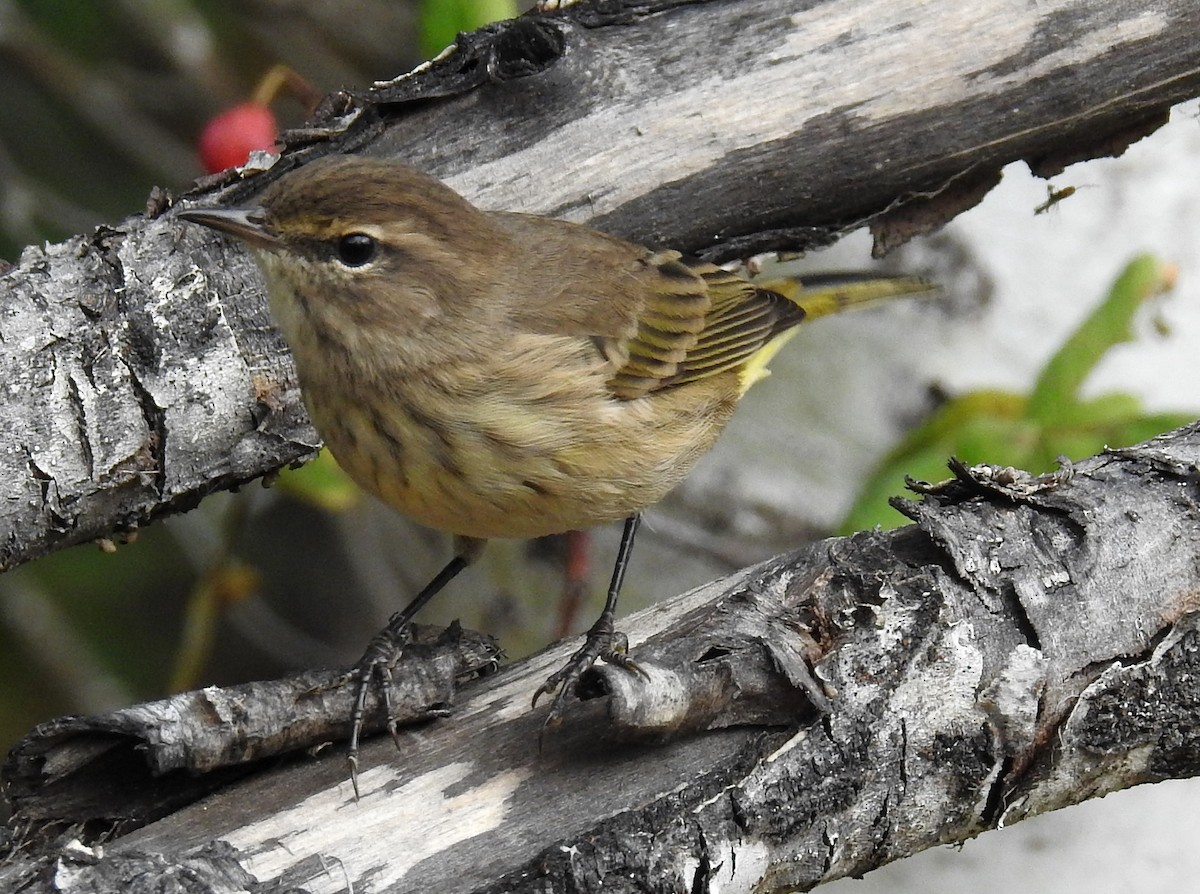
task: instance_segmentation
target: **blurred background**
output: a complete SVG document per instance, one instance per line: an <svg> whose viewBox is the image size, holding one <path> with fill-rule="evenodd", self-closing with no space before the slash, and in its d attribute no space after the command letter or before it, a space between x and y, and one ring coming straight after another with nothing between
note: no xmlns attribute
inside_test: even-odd
<svg viewBox="0 0 1200 894"><path fill-rule="evenodd" d="M950 454L1048 471L1059 453L1078 458L1182 424L1200 411L1200 192L1194 172L1200 153L1199 105L1177 107L1171 123L1118 158L1075 165L1049 185L1015 164L985 201L939 233L894 253L885 268L926 273L943 285L945 296L823 321L799 333L772 365L773 376L751 392L724 438L682 487L646 518L622 599L624 613L824 535L904 521L885 501L902 490L902 474L938 479ZM274 128L299 125L318 97L333 90L396 77L453 41L455 33L517 11L509 0L347 0L334 4L316 0L0 0L0 258L16 259L24 245L59 239L140 212L153 185L177 189L270 143ZM94 713L184 689L282 675L302 667L352 663L370 637L450 556L445 537L413 526L349 486L325 456L267 490L256 486L210 498L195 511L146 528L133 544L71 549L0 576L0 747L7 748L39 721L67 713ZM1178 820L1200 792L1192 782L1137 789L988 835L958 851L938 850L840 886L845 892L974 890L1077 887L1091 891L1175 891L1200 870L1195 831ZM528 542L499 542L424 613L430 624L454 619L496 635L514 658L587 626L600 609L619 530ZM798 270L871 268L869 239L861 232L799 263Z"/></svg>

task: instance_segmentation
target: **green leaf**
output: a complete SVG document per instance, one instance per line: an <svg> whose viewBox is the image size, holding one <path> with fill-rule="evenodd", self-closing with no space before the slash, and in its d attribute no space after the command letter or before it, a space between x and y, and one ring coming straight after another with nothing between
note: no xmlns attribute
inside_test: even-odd
<svg viewBox="0 0 1200 894"><path fill-rule="evenodd" d="M424 0L421 6L420 19L421 38L420 42L423 52L431 58L455 41L459 32L472 31L492 22L515 17L518 13L516 0Z"/></svg>
<svg viewBox="0 0 1200 894"><path fill-rule="evenodd" d="M1044 367L1029 398L1028 413L1033 418L1050 425L1062 407L1077 399L1080 387L1102 357L1113 345L1132 340L1132 318L1143 302L1171 287L1175 268L1149 255L1141 255L1128 264L1110 290L1106 298L1068 339Z"/></svg>
<svg viewBox="0 0 1200 894"><path fill-rule="evenodd" d="M838 532L847 533L876 526L895 527L907 520L887 504L887 499L902 492L906 475L919 480L936 481L946 478L946 460L953 455L970 464L985 462L1013 466L1037 473L1052 471L1061 455L1076 458L1091 455L1107 447L1133 444L1190 421L1192 415L1176 413L1145 414L1137 397L1117 392L1081 402L1077 395L1088 374L1111 347L1132 339L1132 318L1144 301L1172 287L1174 267L1144 254L1126 266L1103 301L1045 365L1029 397L997 390L980 390L949 400L903 439L873 473Z"/></svg>
<svg viewBox="0 0 1200 894"><path fill-rule="evenodd" d="M293 496L331 512L340 512L348 509L361 499L361 491L341 468L328 450L322 450L315 459L299 468L282 470L275 486Z"/></svg>
<svg viewBox="0 0 1200 894"><path fill-rule="evenodd" d="M849 514L839 527L838 533L845 534L877 526L891 528L906 523L906 519L888 505L888 498L905 492L905 476L924 481L937 481L948 477L946 462L949 456L956 456L971 464L993 457L1005 464L1018 465L1037 438L1024 421L1025 397L1001 391L979 391L951 400L938 409L921 425L908 434L889 454L870 477Z"/></svg>

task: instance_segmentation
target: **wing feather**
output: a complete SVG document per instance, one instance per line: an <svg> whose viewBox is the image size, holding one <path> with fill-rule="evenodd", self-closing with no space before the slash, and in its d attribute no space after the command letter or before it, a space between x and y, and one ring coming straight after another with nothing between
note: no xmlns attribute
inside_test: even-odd
<svg viewBox="0 0 1200 894"><path fill-rule="evenodd" d="M524 250L513 255L521 263L492 271L500 283L509 278L523 302L507 306L508 323L529 332L570 336L591 342L606 365L606 386L615 399L630 400L736 369L748 371L747 385L778 346L778 337L803 320L853 307L863 307L901 295L931 291L929 284L920 279L854 275L815 276L802 283L791 279L756 283L709 263L685 261L676 250L653 253L628 242L568 222L514 213L494 212L491 218Z"/></svg>
<svg viewBox="0 0 1200 894"><path fill-rule="evenodd" d="M647 289L647 307L638 317L636 333L616 347L612 355L625 358L608 382L616 397L631 399L740 367L781 331L801 321L804 311L779 294L758 288L740 276L709 264L685 265L674 251L653 256L647 261L663 278ZM674 288L658 288L669 282Z"/></svg>

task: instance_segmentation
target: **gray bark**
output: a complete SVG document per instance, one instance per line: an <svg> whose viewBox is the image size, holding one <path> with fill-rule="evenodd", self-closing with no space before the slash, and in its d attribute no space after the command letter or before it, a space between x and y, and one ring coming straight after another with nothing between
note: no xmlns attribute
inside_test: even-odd
<svg viewBox="0 0 1200 894"><path fill-rule="evenodd" d="M271 173L230 184L218 178L186 194L187 201L238 201L302 159L337 150L395 155L433 172L484 206L584 219L627 238L719 259L821 245L858 226L871 225L881 249L938 225L981 199L1007 162L1023 159L1047 176L1074 160L1114 153L1159 124L1172 104L1200 93L1200 9L1185 0L1016 5L999 0L970 4L862 0L797 4L776 0L583 4L479 31L434 65L374 89L332 97L313 126L286 137L292 149ZM159 196L148 214L58 245L30 248L0 282L0 376L9 394L0 422L0 570L64 546L113 535L309 456L319 443L300 402L290 359L267 319L260 278L242 250L175 222Z"/></svg>
<svg viewBox="0 0 1200 894"><path fill-rule="evenodd" d="M562 725L548 730L538 748L541 711L529 711L530 695L573 645L562 645L469 686L450 718L366 746L356 803L338 749L258 773L108 844L102 855L75 847L39 858L69 868L63 890L117 891L148 868L255 880L262 890L433 892L795 890L812 886L1114 790L1200 772L1200 616L1194 596L1200 589L1200 424L1138 447L1107 453L1042 478L986 465L964 470L908 508L918 524L891 533L869 532L815 544L656 606L623 623L648 680L612 666L595 670ZM91 825L114 818L69 813L73 776L88 775L77 751L50 752L17 811L28 822ZM33 859L0 871L0 881L31 876ZM154 787L121 762L125 788ZM111 787L110 810L121 811L121 787ZM57 796L58 818L36 811Z"/></svg>

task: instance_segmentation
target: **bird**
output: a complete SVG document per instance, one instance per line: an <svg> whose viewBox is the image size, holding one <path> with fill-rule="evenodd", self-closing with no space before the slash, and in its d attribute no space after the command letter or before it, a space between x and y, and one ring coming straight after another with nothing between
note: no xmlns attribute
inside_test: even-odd
<svg viewBox="0 0 1200 894"><path fill-rule="evenodd" d="M643 674L615 626L616 603L643 512L679 483L716 440L749 388L767 374L767 363L803 321L897 297L932 291L922 277L849 274L761 281L673 250L646 248L577 223L529 214L479 209L439 180L395 159L334 154L297 167L272 182L248 207L184 207L176 216L235 237L249 247L263 273L273 316L294 356L302 393L315 428L340 465L362 488L419 523L454 535L454 556L369 645L352 674L357 686L349 749L354 779L367 689L387 680L414 616L496 538L533 538L619 521L625 523L604 608L569 661L545 681L532 696L555 695L545 724L557 723L580 676L600 658Z"/></svg>

